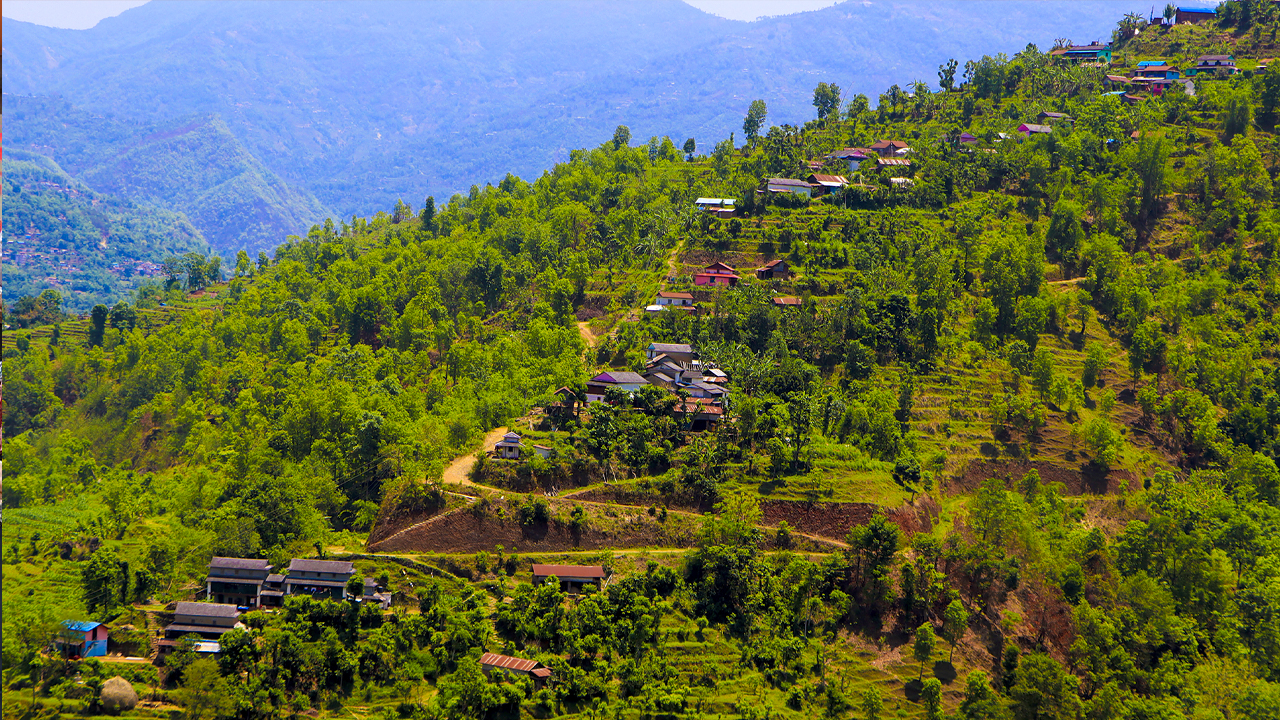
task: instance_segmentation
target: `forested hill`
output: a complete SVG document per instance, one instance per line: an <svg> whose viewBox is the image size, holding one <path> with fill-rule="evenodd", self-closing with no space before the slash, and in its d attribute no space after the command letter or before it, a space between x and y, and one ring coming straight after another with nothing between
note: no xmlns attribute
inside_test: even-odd
<svg viewBox="0 0 1280 720"><path fill-rule="evenodd" d="M651 136L694 137L706 148L737 128L750 100L763 97L781 121L808 117L815 78L834 79L851 92L871 93L917 80L932 82L938 65L948 59L1018 52L1032 39L1071 37L1084 41L1103 37L1132 4L1104 2L843 3L824 10L747 23L723 20L672 0L661 2L430 2L149 3L83 31L57 30L9 20L4 36L3 83L8 95L56 95L92 113L165 125L188 115L217 113L245 146L283 180L344 217L434 195L440 199L511 173L531 178L625 122L641 140ZM24 129L11 119L10 137L23 143Z"/></svg>
<svg viewBox="0 0 1280 720"><path fill-rule="evenodd" d="M86 314L95 303L113 303L129 296L141 285L160 275L165 258L193 252L204 256L210 248L198 230L183 216L148 203L101 195L69 176L51 159L19 150L7 149L4 165L4 224L6 229L3 267L4 285L9 302L51 289L61 294L63 310Z"/></svg>
<svg viewBox="0 0 1280 720"><path fill-rule="evenodd" d="M255 258L240 252L225 281L209 287L207 268L192 262L159 292L78 320L59 316L51 297L24 302L30 327L5 332L4 701L6 715L97 713L111 697L99 681L116 674L146 702L132 712L246 720L279 716L411 718L961 718L971 720L1280 718L1280 366L1277 163L1280 77L1265 61L1280 56L1280 18L1272 4L1225 4L1219 19L1168 26L1125 17L1110 49L1027 49L943 67L940 92L887 86L875 105L824 80L810 90L817 118L776 126L765 102L742 119L743 142L720 138L705 156L688 156L677 136L645 143L621 126L529 182L512 174L460 196L325 222ZM184 622L168 626L171 653L151 664L50 654L63 619L102 620L122 651L151 656L178 600L203 600L212 556L264 559L276 571L313 556L354 562L358 573L329 600L291 594L276 612L245 611L210 659ZM533 565L587 565L610 578L571 595ZM537 679L481 670L488 652L538 671ZM1140 75L1198 68L1192 84ZM381 609L366 580L392 597Z"/></svg>

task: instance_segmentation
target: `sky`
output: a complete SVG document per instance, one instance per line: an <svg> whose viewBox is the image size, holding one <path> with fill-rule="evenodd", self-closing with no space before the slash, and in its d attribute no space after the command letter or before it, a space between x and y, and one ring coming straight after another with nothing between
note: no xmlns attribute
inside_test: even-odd
<svg viewBox="0 0 1280 720"><path fill-rule="evenodd" d="M6 0L3 4L3 17L54 27L73 29L88 29L103 19L117 15L131 8L144 4L146 0ZM749 21L762 16L776 16L820 9L835 4L838 0L684 0L690 4L706 12L730 19Z"/></svg>

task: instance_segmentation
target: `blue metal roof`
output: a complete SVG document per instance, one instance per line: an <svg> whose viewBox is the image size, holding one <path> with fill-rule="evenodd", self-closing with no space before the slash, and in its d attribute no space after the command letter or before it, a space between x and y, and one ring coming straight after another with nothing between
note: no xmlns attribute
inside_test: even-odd
<svg viewBox="0 0 1280 720"><path fill-rule="evenodd" d="M77 621L67 620L63 622L64 626L73 631L86 632L90 631L103 624L99 622L85 621Z"/></svg>
<svg viewBox="0 0 1280 720"><path fill-rule="evenodd" d="M1217 8L1201 7L1189 7L1179 6L1175 9L1180 12L1209 13L1216 14Z"/></svg>

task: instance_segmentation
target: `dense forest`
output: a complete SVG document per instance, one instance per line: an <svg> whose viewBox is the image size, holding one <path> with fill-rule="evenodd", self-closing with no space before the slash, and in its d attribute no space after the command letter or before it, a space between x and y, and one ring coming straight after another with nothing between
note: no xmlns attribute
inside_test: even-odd
<svg viewBox="0 0 1280 720"><path fill-rule="evenodd" d="M816 120L771 126L765 102L746 108L743 132L706 148L684 138L633 139L627 126L530 182L514 176L447 199L402 200L376 216L331 219L257 257L243 251L217 284L197 255L129 303L67 318L47 294L5 346L5 713L97 713L103 677L122 674L138 688L140 714L249 718L296 716L675 718L682 717L1167 718L1280 718L1280 380L1276 352L1280 72L1266 70L1280 20L1270 3L1226 2L1215 21L1171 26L1130 15L1114 31L1111 63L1068 63L1070 42L942 65L937 81L895 84L874 100L823 81L813 92ZM173 601L198 597L212 555L265 558L278 568L294 557L345 557L394 593L391 610L290 596L278 612L247 612L212 660L185 645L156 666L61 659L45 652L62 619L102 619L139 655ZM729 379L724 422L694 430L682 397L651 387L559 412L560 388L579 399L599 370L643 371L650 342L688 343ZM554 582L532 586L530 562L596 562L614 574L607 586L567 596ZM1152 92L1129 80L1143 60L1194 69L1200 56L1232 54L1234 63ZM512 463L476 453L486 432L506 426L546 446L549 455ZM545 686L482 672L484 651L538 660L555 673ZM814 174L847 176L848 184L822 196L769 191L769 178L802 179ZM736 267L743 280L725 289L696 284L694 274L717 261ZM645 311L659 289L693 296L699 311ZM736 198L731 218L698 210L697 198ZM766 280L752 270L783 258L794 275ZM870 149L892 139L910 148L887 163ZM481 526L489 544L463 549L461 529ZM842 149L867 149L854 169Z"/></svg>

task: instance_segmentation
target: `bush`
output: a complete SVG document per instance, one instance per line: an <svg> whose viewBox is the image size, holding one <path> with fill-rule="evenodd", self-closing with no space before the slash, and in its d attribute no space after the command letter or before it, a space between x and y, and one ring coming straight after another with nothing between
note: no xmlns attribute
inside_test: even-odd
<svg viewBox="0 0 1280 720"><path fill-rule="evenodd" d="M1119 456L1123 441L1109 422L1102 418L1096 417L1086 423L1080 434L1095 463L1106 469L1115 463Z"/></svg>
<svg viewBox="0 0 1280 720"><path fill-rule="evenodd" d="M520 507L517 514L518 522L524 526L531 526L537 524L544 524L548 522L551 516L549 504L544 498L530 496Z"/></svg>

